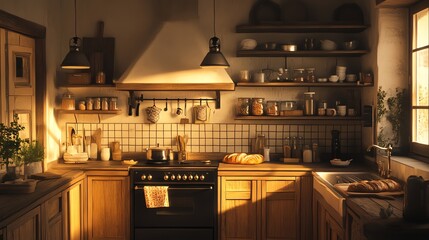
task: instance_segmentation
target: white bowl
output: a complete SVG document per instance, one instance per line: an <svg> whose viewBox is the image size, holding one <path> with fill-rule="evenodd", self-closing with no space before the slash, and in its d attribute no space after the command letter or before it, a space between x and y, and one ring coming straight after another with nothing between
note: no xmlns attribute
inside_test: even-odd
<svg viewBox="0 0 429 240"><path fill-rule="evenodd" d="M240 43L241 49L244 50L251 50L255 49L257 45L257 41L253 39L243 39Z"/></svg>
<svg viewBox="0 0 429 240"><path fill-rule="evenodd" d="M328 40L320 40L321 44L321 49L323 50L330 51L335 50L337 49L337 45L334 41Z"/></svg>
<svg viewBox="0 0 429 240"><path fill-rule="evenodd" d="M329 78L329 82L334 82L334 83L339 81L339 76L337 75L331 75Z"/></svg>
<svg viewBox="0 0 429 240"><path fill-rule="evenodd" d="M348 160L344 160L344 161L340 159L334 159L330 160L331 165L335 166L339 166L343 167L351 165L350 164L350 163L353 159Z"/></svg>
<svg viewBox="0 0 429 240"><path fill-rule="evenodd" d="M327 82L327 78L318 78L317 81L320 82L324 83Z"/></svg>

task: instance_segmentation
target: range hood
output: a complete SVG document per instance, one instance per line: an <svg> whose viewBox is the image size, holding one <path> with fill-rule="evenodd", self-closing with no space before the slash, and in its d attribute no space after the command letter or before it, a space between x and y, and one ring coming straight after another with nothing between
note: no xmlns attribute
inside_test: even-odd
<svg viewBox="0 0 429 240"><path fill-rule="evenodd" d="M208 45L209 37L202 34L201 27L197 20L189 20L185 21L165 21L159 31L147 48L141 53L136 61L119 79L116 83L116 90L137 91L189 91L196 90L205 91L234 90L235 85L225 69L203 68L198 67L208 50Z"/></svg>

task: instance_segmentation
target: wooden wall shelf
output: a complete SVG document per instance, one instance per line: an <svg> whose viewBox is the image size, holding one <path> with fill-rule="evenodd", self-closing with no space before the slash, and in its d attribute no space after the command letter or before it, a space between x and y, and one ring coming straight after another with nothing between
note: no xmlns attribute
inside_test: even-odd
<svg viewBox="0 0 429 240"><path fill-rule="evenodd" d="M368 25L354 24L325 23L317 23L312 22L308 23L302 23L283 25L240 25L236 27L236 32L239 33L306 33L310 32L317 33L356 33L361 32L365 30L369 27Z"/></svg>

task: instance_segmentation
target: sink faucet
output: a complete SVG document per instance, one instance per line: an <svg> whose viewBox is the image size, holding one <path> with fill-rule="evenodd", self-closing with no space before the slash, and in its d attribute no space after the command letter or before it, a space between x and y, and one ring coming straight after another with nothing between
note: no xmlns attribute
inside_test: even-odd
<svg viewBox="0 0 429 240"><path fill-rule="evenodd" d="M384 169L378 161L376 161L378 167L378 171L380 176L385 178L389 178L390 177L391 169L391 159L392 151L393 149L392 144L388 144L387 147L382 147L374 144L370 146L367 149L368 153L373 148L375 148L386 151L386 155L388 160L387 165L387 170L384 170Z"/></svg>

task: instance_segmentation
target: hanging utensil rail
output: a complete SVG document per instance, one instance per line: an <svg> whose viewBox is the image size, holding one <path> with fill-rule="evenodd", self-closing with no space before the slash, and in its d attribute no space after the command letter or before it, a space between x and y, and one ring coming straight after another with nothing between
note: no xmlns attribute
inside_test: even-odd
<svg viewBox="0 0 429 240"><path fill-rule="evenodd" d="M140 97L135 96L134 91L129 91L130 97L131 102L138 101L142 102L147 101L170 101L168 102L175 101L200 101L211 101L215 102L215 107L216 109L220 109L220 91L216 91L216 98L144 98L142 93L140 96Z"/></svg>

